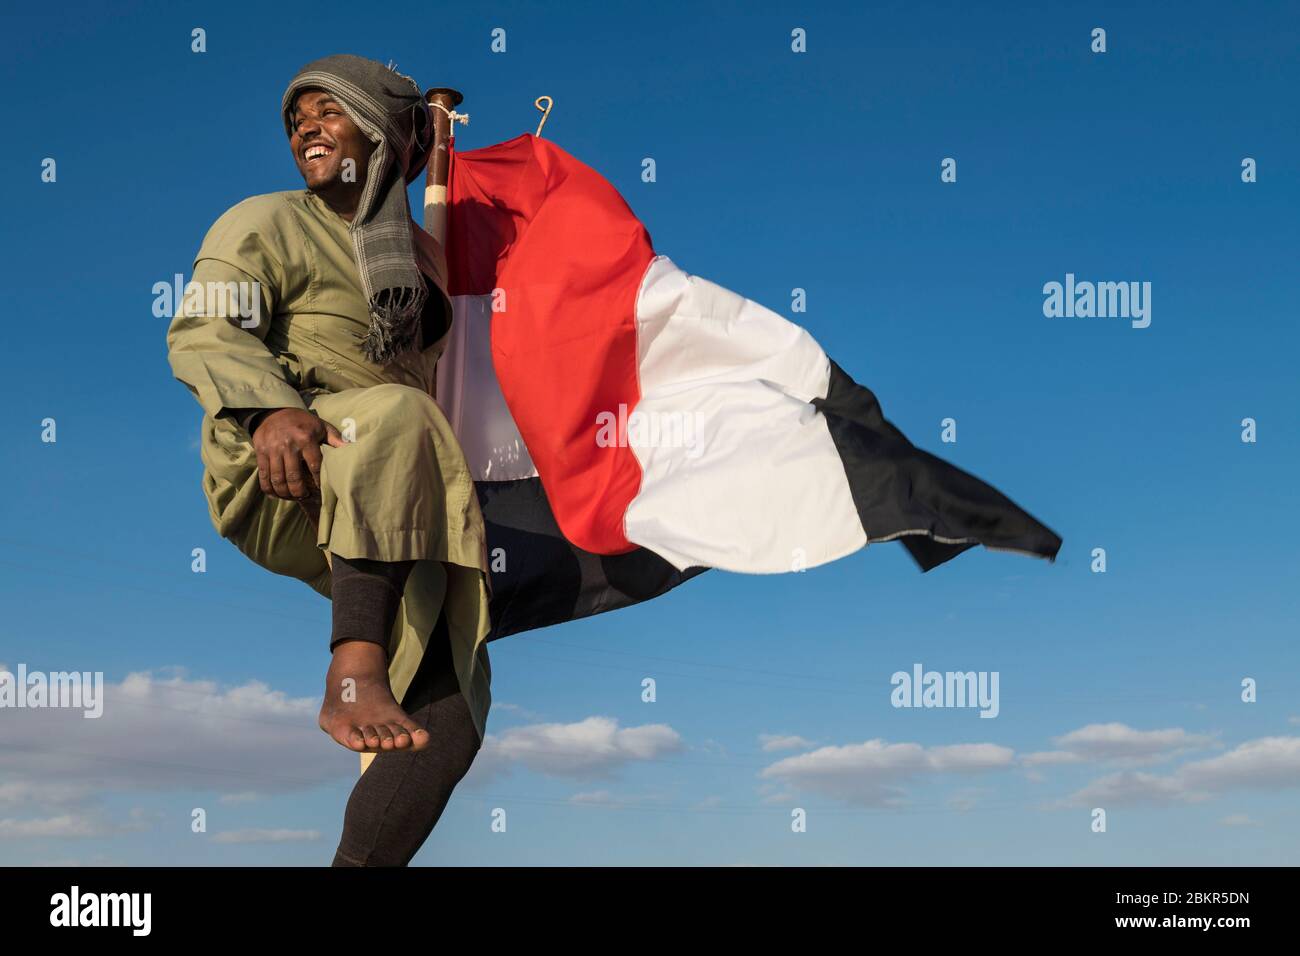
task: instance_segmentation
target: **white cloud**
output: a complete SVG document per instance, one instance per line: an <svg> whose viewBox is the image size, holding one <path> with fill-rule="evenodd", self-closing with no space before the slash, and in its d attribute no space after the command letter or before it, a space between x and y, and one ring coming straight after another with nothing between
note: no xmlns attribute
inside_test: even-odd
<svg viewBox="0 0 1300 956"><path fill-rule="evenodd" d="M926 751L931 769L940 772L963 771L975 771L1005 768L1013 762L1014 753L1010 748L990 743L939 746L930 748Z"/></svg>
<svg viewBox="0 0 1300 956"><path fill-rule="evenodd" d="M535 721L541 721L542 715L521 705L510 702L492 700L492 711L494 715L510 713L521 719Z"/></svg>
<svg viewBox="0 0 1300 956"><path fill-rule="evenodd" d="M545 723L512 728L499 735L487 735L472 774L480 781L501 769L517 764L539 773L563 777L592 778L608 777L628 763L651 761L684 748L678 732L664 724L650 724L620 729L617 720L601 716L593 716L574 723ZM481 762L486 769L478 770Z"/></svg>
<svg viewBox="0 0 1300 956"><path fill-rule="evenodd" d="M6 709L0 730L0 806L44 805L51 802L73 802L111 791L219 790L228 792L254 784L260 792L277 793L299 791L342 780L355 773L356 756L333 742L317 727L318 699L290 697L257 680L224 689L212 681L188 680L181 672L161 679L150 673L131 673L121 683L104 682L104 710L100 718L84 718L80 710L56 708Z"/></svg>
<svg viewBox="0 0 1300 956"><path fill-rule="evenodd" d="M166 819L166 814L159 810L146 808L137 806L132 808L129 813L129 821L121 825L120 829L130 831L142 831L149 830L153 825L161 822Z"/></svg>
<svg viewBox="0 0 1300 956"><path fill-rule="evenodd" d="M33 863L33 866L54 868L75 867L92 867L123 866L119 863L104 855L98 855L89 859L69 858L45 858Z"/></svg>
<svg viewBox="0 0 1300 956"><path fill-rule="evenodd" d="M662 801L662 797L654 794L646 795L618 794L606 789L590 791L575 794L568 799L570 803L580 805L605 806L615 807L626 806L639 806Z"/></svg>
<svg viewBox="0 0 1300 956"><path fill-rule="evenodd" d="M1065 805L1096 807L1129 806L1144 804L1171 804L1195 802L1205 799L1207 795L1187 793L1178 779L1172 776L1162 776L1144 772L1122 771L1098 779L1076 792L1065 801Z"/></svg>
<svg viewBox="0 0 1300 956"><path fill-rule="evenodd" d="M615 796L610 790L599 790L574 794L569 799L570 803L578 804L605 805L613 803L617 800Z"/></svg>
<svg viewBox="0 0 1300 956"><path fill-rule="evenodd" d="M1256 826L1259 824L1246 814L1232 814L1224 817L1220 821L1221 825L1232 827L1249 826Z"/></svg>
<svg viewBox="0 0 1300 956"><path fill-rule="evenodd" d="M1242 790L1272 790L1300 788L1300 737L1268 737L1246 742L1225 754L1184 764L1173 773L1166 775L1125 772L1101 778L1074 794L1066 803L1077 805L1088 803L1104 806L1108 800L1113 803L1153 803L1158 804L1200 802L1217 793Z"/></svg>
<svg viewBox="0 0 1300 956"><path fill-rule="evenodd" d="M1090 760L1148 763L1162 760L1186 751L1208 747L1215 743L1214 737L1191 734L1181 728L1141 731L1118 722L1103 724L1092 724L1053 739L1053 743L1060 749Z"/></svg>
<svg viewBox="0 0 1300 956"><path fill-rule="evenodd" d="M83 814L67 814L59 816L37 819L0 819L0 839L87 837L102 836L111 831L102 822L90 818Z"/></svg>
<svg viewBox="0 0 1300 956"><path fill-rule="evenodd" d="M1300 737L1267 737L1244 743L1222 755L1184 765L1178 774L1189 785L1215 791L1242 789L1278 789L1300 787Z"/></svg>
<svg viewBox="0 0 1300 956"><path fill-rule="evenodd" d="M220 802L227 805L248 803L253 802L259 799L260 795L253 791L244 791L240 792L223 794L220 798Z"/></svg>
<svg viewBox="0 0 1300 956"><path fill-rule="evenodd" d="M797 735L760 734L759 739L762 750L766 752L781 750L808 748L814 746L813 742Z"/></svg>
<svg viewBox="0 0 1300 956"><path fill-rule="evenodd" d="M798 801L798 794L783 783L762 783L757 788L762 803L776 805L787 805Z"/></svg>
<svg viewBox="0 0 1300 956"><path fill-rule="evenodd" d="M92 792L89 786L79 783L55 781L13 780L0 784L0 806L8 806L15 807L28 804L45 806L60 805L76 805L84 801Z"/></svg>
<svg viewBox="0 0 1300 956"><path fill-rule="evenodd" d="M320 831L313 830L267 829L252 828L218 833L212 837L213 842L224 844L256 844L298 842L313 842L321 839Z"/></svg>
<svg viewBox="0 0 1300 956"><path fill-rule="evenodd" d="M356 756L331 741L316 725L319 700L293 698L256 681L225 689L210 681L188 680L180 669L164 668L160 672L132 674L119 683L104 682L102 717L87 719L80 710L61 708L5 709L0 725L0 839L86 838L135 833L155 828L160 811L133 807L120 821L107 820L103 800L110 795L184 791L240 794L239 786L256 785L258 793L298 792L356 778Z"/></svg>
<svg viewBox="0 0 1300 956"><path fill-rule="evenodd" d="M73 807L67 812L54 816L26 818L12 817L0 819L0 839L55 838L86 838L147 831L164 816L161 812L140 807L132 807L123 822L111 822L99 807Z"/></svg>
<svg viewBox="0 0 1300 956"><path fill-rule="evenodd" d="M889 743L879 738L857 744L823 747L808 753L783 759L763 770L759 776L781 782L799 791L813 792L857 805L870 806L898 806L904 794L900 784L922 776L951 772L979 772L1003 769L1012 765L1015 755L1012 749L993 744L965 744L927 748L915 743Z"/></svg>
<svg viewBox="0 0 1300 956"><path fill-rule="evenodd" d="M1068 751L1040 751L1021 755L1018 760L1022 766L1029 768L1057 765L1080 763L1086 759L1079 754Z"/></svg>

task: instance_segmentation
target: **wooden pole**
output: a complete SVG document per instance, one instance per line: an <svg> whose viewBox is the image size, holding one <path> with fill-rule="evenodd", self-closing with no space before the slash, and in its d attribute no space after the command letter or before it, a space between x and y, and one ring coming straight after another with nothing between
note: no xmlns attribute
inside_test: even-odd
<svg viewBox="0 0 1300 956"><path fill-rule="evenodd" d="M448 191L450 160L450 146L453 133L451 113L464 100L461 92L448 88L432 88L425 93L425 99L430 105L434 123L434 136L433 147L426 169L426 182L424 202L424 230L445 247L447 236Z"/></svg>
<svg viewBox="0 0 1300 956"><path fill-rule="evenodd" d="M432 88L425 93L425 99L430 104L434 127L433 145L427 165L424 204L424 230L445 248L447 230L448 194L451 138L453 134L451 113L464 99L457 90L446 88ZM377 754L363 752L360 756L360 772L363 774Z"/></svg>

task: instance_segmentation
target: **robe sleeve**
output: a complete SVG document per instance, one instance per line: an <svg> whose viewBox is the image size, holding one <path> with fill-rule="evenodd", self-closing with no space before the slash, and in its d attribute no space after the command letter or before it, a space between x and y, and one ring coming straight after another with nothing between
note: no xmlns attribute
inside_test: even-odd
<svg viewBox="0 0 1300 956"><path fill-rule="evenodd" d="M206 412L213 417L235 417L233 411L307 406L264 341L286 286L285 268L276 248L281 230L263 197L255 197L227 210L210 229L195 260L193 275L167 332L168 355L174 376L188 387Z"/></svg>

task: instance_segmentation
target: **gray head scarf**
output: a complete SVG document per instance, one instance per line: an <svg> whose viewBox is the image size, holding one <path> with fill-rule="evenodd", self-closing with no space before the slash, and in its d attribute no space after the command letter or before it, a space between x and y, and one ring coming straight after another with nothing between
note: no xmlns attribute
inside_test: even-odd
<svg viewBox="0 0 1300 956"><path fill-rule="evenodd" d="M291 81L281 101L286 132L291 135L291 109L298 93L307 88L322 89L334 97L357 126L377 145L368 163L364 192L349 228L370 313L370 326L362 346L368 360L385 365L418 341L421 317L427 293L416 259L406 187L426 165L432 147L433 125L430 110L416 81L376 61L358 56L342 54L323 57L304 66Z"/></svg>

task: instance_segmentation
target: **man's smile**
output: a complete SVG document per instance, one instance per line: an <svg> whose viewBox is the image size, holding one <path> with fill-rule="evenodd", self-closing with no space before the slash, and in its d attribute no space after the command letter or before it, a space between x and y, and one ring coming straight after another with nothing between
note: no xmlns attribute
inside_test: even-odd
<svg viewBox="0 0 1300 956"><path fill-rule="evenodd" d="M334 152L334 147L327 144L319 143L314 143L307 146L303 149L303 159L306 164L310 164L316 161L327 157Z"/></svg>

